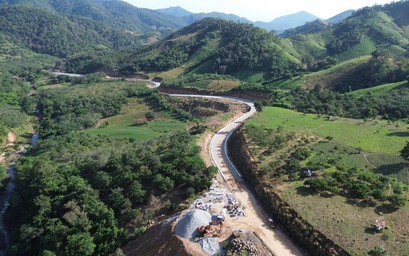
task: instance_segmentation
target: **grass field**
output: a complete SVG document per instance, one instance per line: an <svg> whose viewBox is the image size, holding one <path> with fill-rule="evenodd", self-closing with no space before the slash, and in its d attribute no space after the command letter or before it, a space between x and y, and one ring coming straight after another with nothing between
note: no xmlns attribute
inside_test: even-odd
<svg viewBox="0 0 409 256"><path fill-rule="evenodd" d="M292 182L290 186L282 195L283 199L290 203L298 212L314 226L319 228L324 234L332 234L332 240L346 248L353 255L363 255L377 245L381 246L386 249L389 253L388 255L409 255L409 247L408 240L406 236L408 229L406 222L409 218L409 205L391 214L386 214L381 216L374 211L372 207L367 207L364 205L360 205L343 197L339 196L325 197L310 193L302 188L302 182ZM381 219L386 221L389 228L383 232L374 232L372 226L376 219Z"/></svg>
<svg viewBox="0 0 409 256"><path fill-rule="evenodd" d="M381 85L369 88L358 90L351 92L350 94L358 96L360 96L370 92L371 93L375 95L383 95L389 92L394 89L398 89L401 87L405 86L409 87L409 85L407 81L403 81L401 82L393 83Z"/></svg>
<svg viewBox="0 0 409 256"><path fill-rule="evenodd" d="M175 119L168 113L160 111L154 111L155 119L148 122L145 117L145 113L152 110L140 99L133 98L129 100L128 104L124 107L119 115L102 120L99 124L97 128L86 130L85 132L90 134L117 137L129 137L140 141L147 140L163 135L168 132L180 130L185 128L187 124Z"/></svg>
<svg viewBox="0 0 409 256"><path fill-rule="evenodd" d="M346 51L339 55L337 57L338 60L343 61L353 59L359 56L368 55L369 55L377 49L373 41L369 38L364 38L361 42L353 46Z"/></svg>
<svg viewBox="0 0 409 256"><path fill-rule="evenodd" d="M317 85L322 86L326 88L331 88L335 82L339 79L345 74L352 71L369 60L371 56L362 56L342 62L328 69L323 70L311 73L285 80L276 81L269 83L269 86L280 87L278 88L289 89L300 87L312 89Z"/></svg>
<svg viewBox="0 0 409 256"><path fill-rule="evenodd" d="M407 192L409 181L409 165L401 160L399 153L409 138L408 126L402 124L398 125L379 120L365 122L361 120L338 118L330 122L327 117L300 113L285 109L268 107L255 115L247 122L245 126L256 126L276 130L279 126L283 132L295 132L296 141L299 135L319 137L323 143L314 142L305 145L311 149L311 156L300 164L302 169L313 163L324 163L317 169L319 174L337 172L336 166L344 166L348 168L362 168L377 173L381 173L395 181L402 182ZM390 211L382 201L362 200L351 197L332 194L316 193L305 187L302 179L290 180L287 175L278 176L265 174L262 179L268 185L276 188L282 197L286 201L309 222L335 242L345 248L352 255L364 255L377 245L386 249L390 255L409 255L409 227L407 223L409 216L409 204L397 210ZM268 163L283 161L288 157L285 150L294 150L293 139L282 153L278 151L269 156L261 155L264 151L254 146L249 147L263 174L263 168ZM386 220L388 228L382 232L374 232L373 224L376 219ZM388 195L395 192L391 186L384 192ZM325 164L332 161L337 164Z"/></svg>
<svg viewBox="0 0 409 256"><path fill-rule="evenodd" d="M286 130L309 135L315 135L322 138L329 136L333 136L333 141L344 145L356 148L360 148L366 151L372 152L396 154L402 149L405 144L405 140L401 135L406 133L409 139L409 134L407 131L407 127L403 125L399 127L381 120L371 121L365 122L361 120L339 118L335 121L330 121L325 117L317 117L317 115L300 113L285 109L270 107L263 109L263 112L257 114L247 122L247 125L254 125L274 128L280 126Z"/></svg>

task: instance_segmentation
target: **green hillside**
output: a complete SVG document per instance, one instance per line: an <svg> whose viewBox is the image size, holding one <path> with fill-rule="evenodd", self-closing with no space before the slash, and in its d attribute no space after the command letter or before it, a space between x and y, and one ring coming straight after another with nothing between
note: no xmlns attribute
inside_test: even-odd
<svg viewBox="0 0 409 256"><path fill-rule="evenodd" d="M336 24L328 25L321 21L315 21L287 31L282 35L292 42L297 53L307 71L314 71L314 69L322 69L319 64L329 56L340 62L357 58L365 55L369 55L376 51L387 52L389 58L393 59L394 63L400 58L407 56L407 52L409 45L409 35L407 14L409 11L409 1L401 1L385 5L363 8L355 12L349 17ZM394 78L383 78L382 81L370 81L366 87L374 86L384 82L395 82ZM359 86L352 85L353 88L365 87L362 82L358 80ZM366 74L363 80L370 80ZM360 73L365 72L360 69Z"/></svg>
<svg viewBox="0 0 409 256"><path fill-rule="evenodd" d="M136 7L123 1L111 0L70 0L72 1L60 0L0 0L0 3L23 5L50 11L69 17L74 16L86 17L95 21L101 22L114 28L120 29L124 29L140 33L157 32L167 34L180 28L186 25L182 20L172 16L147 9Z"/></svg>
<svg viewBox="0 0 409 256"><path fill-rule="evenodd" d="M296 71L299 60L286 52L280 39L264 30L249 24L241 24L218 19L206 18L180 30L155 45L132 50L124 53L124 60L120 61L120 69L125 72L145 72L159 74L170 72L175 75L187 74L193 70L197 72L201 71L222 74L234 74L243 71L252 70L266 73L270 77L281 77Z"/></svg>
<svg viewBox="0 0 409 256"><path fill-rule="evenodd" d="M401 235L409 230L406 224L409 213L409 208L407 204L409 177L409 165L399 157L399 152L406 144L405 140L408 136L407 127L382 120L365 121L356 119L336 118L331 120L321 115L311 115L279 108L265 108L262 112L255 115L245 124L242 130L254 164L258 166L259 171L254 173L260 181L260 187L272 188L294 209L304 218L336 243L341 246L352 255L364 255L378 244L392 255L405 255L407 251L407 239ZM374 220L381 218L387 222L388 229L377 232L372 227ZM313 174L310 178L303 173L307 169L312 170Z"/></svg>
<svg viewBox="0 0 409 256"><path fill-rule="evenodd" d="M2 25L0 28L0 32L12 40L15 44L23 46L39 53L48 54L63 57L74 54L78 52L93 51L103 49L119 49L138 42L138 37L131 33L114 29L102 23L95 22L89 19L78 17L71 17L71 19L48 11L25 6L13 5L0 5L0 21Z"/></svg>
<svg viewBox="0 0 409 256"><path fill-rule="evenodd" d="M359 96L370 93L370 94L375 95L381 96L389 93L395 91L405 88L409 88L409 86L408 81L402 81L404 82L391 83L377 86L369 88L357 90L350 93L350 94L354 95Z"/></svg>

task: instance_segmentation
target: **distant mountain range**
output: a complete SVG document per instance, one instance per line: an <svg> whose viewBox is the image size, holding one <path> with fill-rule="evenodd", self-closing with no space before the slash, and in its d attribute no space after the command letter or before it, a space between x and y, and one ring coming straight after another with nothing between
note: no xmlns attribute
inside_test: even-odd
<svg viewBox="0 0 409 256"><path fill-rule="evenodd" d="M343 20L347 18L353 14L354 10L349 10L345 11L334 16L326 20L325 21L325 22L333 24L333 23L337 23L342 21Z"/></svg>
<svg viewBox="0 0 409 256"><path fill-rule="evenodd" d="M204 13L193 13L186 10L178 6L177 7L173 7L161 9L156 10L156 11L169 15L177 17L181 19L185 22L189 24L207 17L224 19L225 20L246 23L251 23L259 27L263 28L267 30L273 30L280 33L286 30L298 27L303 25L308 22L314 21L321 18L314 15L304 11L299 12L279 17L269 22L265 22L259 21L253 22L245 18L232 14L227 14L218 12ZM324 22L331 23L337 23L350 16L353 12L352 10L348 10L337 15L327 20L324 20Z"/></svg>
<svg viewBox="0 0 409 256"><path fill-rule="evenodd" d="M374 85L384 82L394 82L395 77L384 75L391 70L398 70L402 64L387 58L375 60L369 56L383 55L406 59L408 55L409 35L409 18L405 14L409 9L409 1L402 1L388 5L363 8L356 11L347 11L327 20L320 20L303 12L299 15L313 20L295 28L287 30L278 37L264 30L259 29L248 23L236 23L218 19L207 18L186 27L153 45L142 48L133 49L123 56L129 56L119 61L116 68L124 72L162 72L166 76L168 72L172 74L185 75L196 73L212 73L236 75L242 79L247 79L246 73L253 77L260 77L274 79L291 76L300 70L316 71L326 69L340 62L356 59L342 75L338 73L332 79L329 75L324 85L342 91L348 91L349 87L344 86L352 84L356 89L368 86L369 82ZM171 10L184 16L186 13L177 8ZM396 75L398 81L404 80L407 75ZM278 20L284 23L287 17L295 17L290 15Z"/></svg>
<svg viewBox="0 0 409 256"><path fill-rule="evenodd" d="M319 19L318 17L307 12L303 11L296 13L279 17L275 19L270 22L262 22L260 21L253 23L257 26L264 28L268 30L283 31L303 25L307 22L313 21L314 20Z"/></svg>
<svg viewBox="0 0 409 256"><path fill-rule="evenodd" d="M177 7L173 7L155 10L157 11L166 14L178 17L182 19L186 22L190 24L191 24L196 21L200 20L204 18L218 18L226 20L231 21L246 23L252 23L251 21L245 18L232 14L228 14L219 12L203 13L193 13L186 10L178 6Z"/></svg>

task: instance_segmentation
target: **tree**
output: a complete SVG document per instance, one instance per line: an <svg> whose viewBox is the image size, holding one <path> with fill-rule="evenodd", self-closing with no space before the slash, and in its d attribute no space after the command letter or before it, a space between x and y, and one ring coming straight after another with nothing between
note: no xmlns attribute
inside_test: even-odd
<svg viewBox="0 0 409 256"><path fill-rule="evenodd" d="M150 111L145 113L145 118L146 116L147 121L151 121L154 120L155 116L153 112Z"/></svg>
<svg viewBox="0 0 409 256"><path fill-rule="evenodd" d="M386 250L379 246L375 246L373 249L368 252L368 255L371 256L387 256L388 254Z"/></svg>
<svg viewBox="0 0 409 256"><path fill-rule="evenodd" d="M400 151L400 155L403 159L408 160L409 160L409 142L407 142L403 149Z"/></svg>
<svg viewBox="0 0 409 256"><path fill-rule="evenodd" d="M90 235L89 233L78 233L80 234L75 234L67 236L67 240L66 255L74 256L79 255L87 256L88 255L92 255L96 246L93 241L93 239Z"/></svg>
<svg viewBox="0 0 409 256"><path fill-rule="evenodd" d="M407 200L405 196L406 195L395 194L390 196L389 195L388 199L392 205L393 206L397 208L405 207Z"/></svg>
<svg viewBox="0 0 409 256"><path fill-rule="evenodd" d="M255 102L254 105L256 109L257 112L261 112L263 108L262 104L258 102Z"/></svg>

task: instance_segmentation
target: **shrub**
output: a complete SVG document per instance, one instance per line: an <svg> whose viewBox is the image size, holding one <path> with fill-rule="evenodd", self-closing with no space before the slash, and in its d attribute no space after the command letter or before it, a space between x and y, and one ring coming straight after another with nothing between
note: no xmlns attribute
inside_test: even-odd
<svg viewBox="0 0 409 256"><path fill-rule="evenodd" d="M146 121L150 121L154 120L155 116L153 112L150 111L145 113L145 118L148 120Z"/></svg>
<svg viewBox="0 0 409 256"><path fill-rule="evenodd" d="M327 181L324 178L320 177L319 178L315 178L309 179L304 182L304 185L308 186L312 189L316 191L322 191L327 189L328 185Z"/></svg>
<svg viewBox="0 0 409 256"><path fill-rule="evenodd" d="M388 197L389 202L393 205L391 206L393 206L397 208L400 208L405 206L407 202L405 195L397 194L395 194Z"/></svg>

